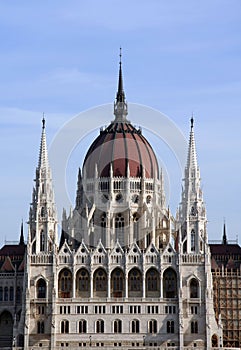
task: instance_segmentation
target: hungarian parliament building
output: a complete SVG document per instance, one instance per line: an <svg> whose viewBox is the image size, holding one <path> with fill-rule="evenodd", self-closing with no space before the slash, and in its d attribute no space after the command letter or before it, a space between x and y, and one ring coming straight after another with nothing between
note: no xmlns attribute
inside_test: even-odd
<svg viewBox="0 0 241 350"><path fill-rule="evenodd" d="M68 216L63 209L61 237L58 237L58 223L51 166L48 157L45 120L43 118L39 158L29 212L27 242L21 229L19 244L5 244L0 250L0 349L33 350L38 349L95 349L99 347L106 349L159 349L174 350L241 348L241 249L237 243L232 244L228 241L225 226L221 244L208 244L207 218L196 152L193 117L190 123L190 133L183 179L180 204L174 216L166 204L163 173L159 166L154 150L140 130L133 126L128 118L128 107L123 86L122 65L120 61L117 92L114 104L113 121L106 127L102 129L87 151L82 167L78 172L75 207Z"/></svg>

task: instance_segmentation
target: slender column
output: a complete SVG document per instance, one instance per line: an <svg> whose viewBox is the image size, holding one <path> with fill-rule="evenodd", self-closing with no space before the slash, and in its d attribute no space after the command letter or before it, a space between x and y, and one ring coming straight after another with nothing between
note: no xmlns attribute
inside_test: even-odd
<svg viewBox="0 0 241 350"><path fill-rule="evenodd" d="M111 275L109 270L107 275L108 281L108 298L111 298Z"/></svg>
<svg viewBox="0 0 241 350"><path fill-rule="evenodd" d="M94 272L90 271L90 298L93 298L93 273Z"/></svg>

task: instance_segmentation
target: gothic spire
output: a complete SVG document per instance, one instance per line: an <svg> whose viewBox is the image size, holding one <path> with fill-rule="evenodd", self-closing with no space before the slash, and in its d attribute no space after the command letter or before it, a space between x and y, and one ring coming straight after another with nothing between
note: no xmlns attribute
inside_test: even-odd
<svg viewBox="0 0 241 350"><path fill-rule="evenodd" d="M187 169L189 170L193 169L197 169L197 161L196 150L194 132L194 120L192 115L191 122L191 127L189 141L188 155L187 162Z"/></svg>
<svg viewBox="0 0 241 350"><path fill-rule="evenodd" d="M23 226L23 222L22 220L21 227L21 231L20 236L19 245L24 245L24 239Z"/></svg>
<svg viewBox="0 0 241 350"><path fill-rule="evenodd" d="M225 222L224 220L223 233L222 244L226 245L227 243L226 227L226 226Z"/></svg>
<svg viewBox="0 0 241 350"><path fill-rule="evenodd" d="M40 151L39 155L38 170L41 168L45 168L45 169L49 167L48 159L47 144L46 140L45 123L45 119L43 114L42 125L42 133L41 138Z"/></svg>
<svg viewBox="0 0 241 350"><path fill-rule="evenodd" d="M48 252L53 251L53 246L57 245L57 214L55 204L51 170L48 159L48 154L46 137L45 126L45 119L43 116L42 123L42 129L38 164L36 171L35 186L33 190L32 201L30 208L29 222L30 242L28 242L32 247L32 253Z"/></svg>
<svg viewBox="0 0 241 350"><path fill-rule="evenodd" d="M119 71L118 86L118 90L116 96L116 100L114 104L114 109L115 121L113 122L127 122L126 117L128 113L127 108L127 104L125 100L125 95L123 85L122 63L122 56L121 49L120 47L120 52Z"/></svg>

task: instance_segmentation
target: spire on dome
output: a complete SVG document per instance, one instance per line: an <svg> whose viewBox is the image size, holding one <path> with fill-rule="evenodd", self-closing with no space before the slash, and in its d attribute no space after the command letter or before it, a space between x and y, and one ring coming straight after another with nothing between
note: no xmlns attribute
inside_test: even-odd
<svg viewBox="0 0 241 350"><path fill-rule="evenodd" d="M43 168L47 168L49 167L48 158L47 144L46 139L45 124L45 120L44 115L43 113L42 126L42 133L41 138L40 151L39 156L38 169Z"/></svg>
<svg viewBox="0 0 241 350"><path fill-rule="evenodd" d="M120 46L120 52L119 57L120 55L119 68L119 76L118 85L118 89L116 97L117 102L125 102L125 95L123 85L122 67L122 50Z"/></svg>
<svg viewBox="0 0 241 350"><path fill-rule="evenodd" d="M189 142L188 154L187 163L187 169L196 169L197 167L197 161L196 150L194 132L193 128L194 130L193 124L194 126L194 120L192 115L191 121L190 119L191 125L190 135Z"/></svg>
<svg viewBox="0 0 241 350"><path fill-rule="evenodd" d="M120 55L119 68L118 88L118 90L116 96L116 101L114 104L114 108L115 122L127 122L126 117L128 113L127 108L127 104L125 100L125 95L123 85L122 65L122 52L120 47L120 52L119 57Z"/></svg>

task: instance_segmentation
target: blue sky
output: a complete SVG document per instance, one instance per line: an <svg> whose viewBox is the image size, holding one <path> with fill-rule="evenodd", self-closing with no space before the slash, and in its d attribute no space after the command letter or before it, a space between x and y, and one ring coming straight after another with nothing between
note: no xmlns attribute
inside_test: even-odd
<svg viewBox="0 0 241 350"><path fill-rule="evenodd" d="M241 33L241 4L240 0L166 1L155 0L121 1L44 1L38 2L13 0L8 2L0 2L0 158L1 162L0 181L1 206L0 217L1 221L0 242L18 239L21 221L27 222L35 169L38 158L42 113L46 112L47 136L49 144L66 122L83 111L96 106L113 102L116 90L119 46L123 48L124 85L128 101L154 108L167 115L188 138L190 115L194 114L198 156L209 223L208 230L210 239L221 239L224 216L226 220L228 238L235 239L238 234L241 242ZM175 211L180 198L182 175L167 163L167 171L176 182L170 189L170 207ZM162 126L156 119L156 126L140 114L129 117L133 122L153 131L161 130ZM77 164L74 160L68 172L74 192L76 172L71 167ZM111 118L109 114L96 120L96 129L102 124L107 124ZM93 121L88 121L83 113L83 123L85 130L93 130ZM80 154L79 166L83 160ZM25 236L28 227L25 223Z"/></svg>

